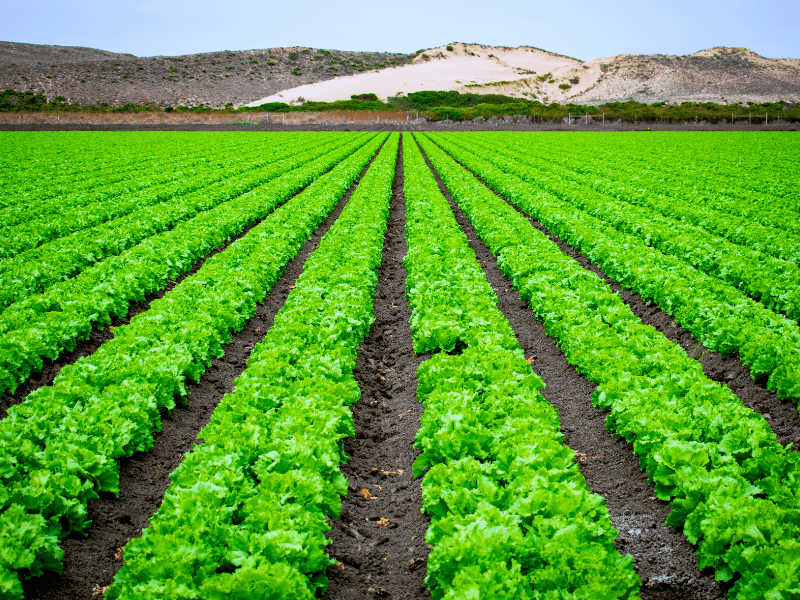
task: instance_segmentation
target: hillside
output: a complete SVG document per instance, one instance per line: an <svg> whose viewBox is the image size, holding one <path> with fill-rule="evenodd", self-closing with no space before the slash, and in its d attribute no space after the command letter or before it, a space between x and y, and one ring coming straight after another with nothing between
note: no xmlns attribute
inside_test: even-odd
<svg viewBox="0 0 800 600"><path fill-rule="evenodd" d="M383 72L359 74L292 88L250 104L272 101L293 102L299 97L309 100L331 101L349 98L351 94L373 92L384 99L395 94L423 90L453 90L464 92L500 94L551 103L601 104L605 102L632 100L649 103L664 101L678 103L686 101L728 103L737 102L800 101L800 59L768 59L744 48L712 48L687 56L649 55L621 55L582 61L527 46L512 48L455 43L416 53L412 63Z"/></svg>
<svg viewBox="0 0 800 600"><path fill-rule="evenodd" d="M528 46L507 47L457 43L419 51L413 55L314 49L301 47L218 52L177 56L139 57L93 49L0 42L0 89L28 90L45 94L50 101L61 95L67 102L89 105L104 103L116 106L151 103L157 107L205 104L212 107L256 105L266 102L298 103L306 100L323 101L348 100L352 94L375 93L382 99L423 90L435 90L501 94L549 103L601 104L608 101L671 102L800 102L800 59L770 59L743 48L711 48L686 56L658 55L619 55L584 61Z"/></svg>
<svg viewBox="0 0 800 600"><path fill-rule="evenodd" d="M164 56L144 57L79 47L69 47L0 42L0 89L30 90L46 94L48 101L62 95L68 102L89 105L100 103L114 105L154 103L157 107L206 104L213 107L222 107L229 103L238 106L254 99L300 85L332 79L341 75L381 69L410 60L410 55L375 52L356 52L314 49L302 47L217 52L168 57Z"/></svg>

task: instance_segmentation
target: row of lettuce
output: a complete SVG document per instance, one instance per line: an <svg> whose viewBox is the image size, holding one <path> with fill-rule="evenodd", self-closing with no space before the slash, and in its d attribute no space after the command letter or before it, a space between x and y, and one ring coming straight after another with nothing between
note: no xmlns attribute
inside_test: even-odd
<svg viewBox="0 0 800 600"><path fill-rule="evenodd" d="M571 364L599 386L593 396L595 407L610 411L607 428L631 442L660 499L670 501L673 509L666 523L682 527L689 541L698 545L698 566L715 568L718 580L736 580L729 595L736 598L790 597L800 576L800 523L797 518L800 501L800 457L790 446L781 446L764 418L742 404L728 388L706 378L701 365L650 326L645 326L602 280L563 253L548 237L447 155L443 148L524 211L552 229L561 223L558 235L573 232L564 240L573 243L601 238L586 225L570 219L565 208L556 213L553 201L470 153L435 137L419 137L422 147L506 275L558 343ZM643 250L635 246L629 253L616 255L615 261L634 263ZM593 261L601 254L584 249Z"/></svg>
<svg viewBox="0 0 800 600"><path fill-rule="evenodd" d="M39 132L34 136L18 132L1 132L0 140L5 150L0 160L4 175L0 188L0 210L5 220L9 215L6 209L24 210L29 203L34 209L46 207L42 202L51 198L92 192L96 188L108 188L136 177L137 171L160 165L179 164L184 160L242 147L233 137L224 135L214 139L178 133L169 142L167 136L161 133L124 135L106 132L80 132L71 134L67 145L62 132Z"/></svg>
<svg viewBox="0 0 800 600"><path fill-rule="evenodd" d="M247 152L250 148L231 136L194 139L179 136L173 143L159 134L144 135L135 133L128 139L112 133L110 137L98 139L93 132L79 133L68 145L50 140L46 131L42 136L26 137L20 133L6 132L0 136L1 140L13 147L14 151L1 166L8 172L0 186L0 215L5 226L26 222L30 219L41 219L60 210L71 210L89 203L108 199L172 180L172 172L201 166L212 161L219 165L242 152Z"/></svg>
<svg viewBox="0 0 800 600"><path fill-rule="evenodd" d="M341 440L354 434L349 406L360 395L352 374L357 346L369 330L399 136L332 137L317 150L302 147L282 160L279 151L260 170L270 174L258 183L241 174L241 194L55 286L38 303L23 301L0 314L0 327L24 302L39 320L17 342L31 342L28 371L49 352L54 355L152 290L161 289L212 249L261 218L262 222L134 319L94 354L62 370L52 387L39 389L0 424L0 597L21 598L21 578L60 568L59 538L88 527L86 504L101 491L118 492L118 458L149 449L162 412L185 395L185 379L196 380L267 294L283 270L385 142L341 215L313 255L264 341L253 352L233 394L225 396L199 439L205 441L186 457L149 529L125 548L125 565L107 594L113 598L315 597L327 588L325 534L348 486L337 467L346 460ZM500 151L489 141L434 135L416 139L505 272L579 371L598 384L594 405L610 411L609 428L632 443L660 498L674 505L668 524L681 526L698 549L700 568L713 567L721 580L737 579L731 593L736 599L789 595L800 573L799 460L790 447L781 448L763 417L745 408L727 388L706 379L699 364L633 315L621 299L447 155L452 155L518 206L600 264L613 277L658 291L662 270L698 286L694 303L670 279L658 299L713 320L725 306L711 277L678 266L631 235L574 207L569 198L579 190L525 166L517 153ZM434 354L420 367L418 395L426 408L416 443L415 477L424 474L423 507L433 519L425 540L432 546L426 583L435 597L635 597L640 584L631 560L614 550L615 531L601 497L591 494L562 438L556 412L538 393L543 384L530 368L465 237L413 138L406 135L403 153L409 253L405 259L415 352ZM747 299L707 327L739 327L733 338L747 341L746 320L772 334L780 354L768 380L789 398L774 374L787 365L787 329L769 327L784 320ZM54 347L35 347L43 329ZM660 236L679 229L659 220L662 230ZM20 382L24 369L6 379Z"/></svg>
<svg viewBox="0 0 800 600"><path fill-rule="evenodd" d="M556 411L538 392L545 385L531 369L508 321L497 307L497 299L463 233L415 143L408 136L403 150L408 254L404 261L408 273L407 296L412 310L411 325L415 352L434 354L419 369L418 398L426 406L414 446L422 451L414 465L415 477L428 470L423 482L423 508L433 518L425 540L432 545L426 582L434 598L460 599L465 598L635 598L640 584L630 556L621 556L613 546L616 533L602 498L591 493L574 462L574 452L564 445Z"/></svg>
<svg viewBox="0 0 800 600"><path fill-rule="evenodd" d="M108 591L107 598L312 598L327 587L326 569L332 561L324 551L329 518L337 518L348 485L338 466L346 460L342 440L353 435L353 418L348 406L358 400L360 392L353 375L358 347L374 321L373 300L386 226L399 136L393 133L359 184L342 213L307 260L303 272L264 340L255 347L241 376L235 382L235 392L224 397L199 437L204 443L187 456L175 473L162 505L142 537L130 542L125 550L125 564Z"/></svg>
<svg viewBox="0 0 800 600"><path fill-rule="evenodd" d="M740 228L736 242L746 238L749 244L743 245L716 235L719 226L730 228L731 214L684 202L667 202L643 189L632 191L615 177L616 194L611 195L597 189L603 183L585 184L586 177L557 167L551 168L531 156L527 148L513 149L485 137L465 139L449 136L447 141L477 153L503 170L625 233L640 238L643 242L667 255L673 256L741 291L771 309L785 314L796 322L800 317L800 237L782 230L755 225ZM635 197L639 202L628 202L621 197ZM686 215L693 215L691 222L687 222ZM800 214L792 213L800 219Z"/></svg>
<svg viewBox="0 0 800 600"><path fill-rule="evenodd" d="M443 137L434 137L439 144L508 199L516 203L556 235L585 255L621 285L656 303L709 349L723 353L737 353L743 364L747 365L753 378L767 377L767 387L784 399L800 400L800 332L796 322L779 315L753 300L744 292L711 275L705 274L674 253L679 253L673 244L668 255L660 251L650 239L627 233L577 207L584 200L564 192L567 201L541 187L536 187L514 173L532 169L500 152L481 146L471 150L468 141L459 139L457 144ZM797 288L786 290L787 309L796 314ZM698 255L702 255L704 248L699 246ZM586 193L587 204L592 197Z"/></svg>
<svg viewBox="0 0 800 600"><path fill-rule="evenodd" d="M177 173L173 175L187 181L179 185L153 186L129 201L123 196L104 202L95 202L77 210L55 215L42 223L33 222L28 225L16 225L20 232L15 237L27 245L36 246L37 235L26 233L30 230L39 231L39 242L51 236L56 238L0 262L0 312L9 306L34 294L40 294L57 282L73 277L87 267L117 255L151 237L174 228L181 223L267 183L337 146L346 145L348 137L335 140L297 140L301 143L245 157L222 170L210 169L205 173ZM86 222L115 213L117 218L98 223ZM81 212L80 217L69 212Z"/></svg>
<svg viewBox="0 0 800 600"><path fill-rule="evenodd" d="M468 136L524 155L530 165L558 176L570 178L605 194L659 211L667 216L712 228L715 234L797 263L800 203L799 179L795 172L793 160L800 147L793 137L772 133L762 138L741 133L726 133L710 140L702 135L663 133L647 140L615 133L606 139L584 134L575 139L559 134L548 138L534 137L529 134L485 133ZM702 159L704 155L714 156L718 163L706 164ZM739 158L741 153L758 158L747 161ZM729 161L732 153L738 162Z"/></svg>
<svg viewBox="0 0 800 600"><path fill-rule="evenodd" d="M574 137L558 134L549 139L541 137L535 139L529 134L514 135L514 142L537 146L544 151L539 156L552 162L581 168L583 172L595 171L633 174L650 186L659 186L657 192L667 194L675 189L679 194L705 193L704 200L710 203L723 202L740 210L752 209L753 218L760 216L756 207L766 201L771 205L800 211L797 201L800 197L800 177L795 168L798 141L793 136L774 132L759 137L742 132L728 132L713 136L681 133L660 133L655 136L630 136L615 134L607 139L589 135ZM751 203L737 203L730 200L747 200ZM553 152L553 141L559 151ZM508 134L498 134L510 139Z"/></svg>
<svg viewBox="0 0 800 600"><path fill-rule="evenodd" d="M89 337L94 327L110 325L112 316L126 316L131 304L143 301L152 293L168 288L174 280L190 271L195 263L234 237L347 157L370 140L372 135L350 135L263 167L257 171L220 185L221 198L197 196L197 202L205 203L207 210L143 241L115 256L111 256L84 270L73 278L56 283L40 294L35 294L13 304L0 314L0 390L13 390L31 374L42 369L44 357L54 361L62 352L74 350L78 341ZM224 194L233 198L226 201Z"/></svg>
<svg viewBox="0 0 800 600"><path fill-rule="evenodd" d="M186 395L185 381L198 379L214 357L221 357L232 332L240 329L279 278L285 266L345 194L388 135L371 134L275 180L273 186L244 195L237 230L271 210L275 210L228 248L205 261L203 266L126 325L115 329L115 337L91 355L63 368L52 386L40 388L10 410L0 425L0 573L2 596L17 599L23 594L19 577L37 576L44 569L60 571L63 552L57 542L72 531L84 531L88 525L87 502L102 492L118 493L119 458L150 449L163 413ZM221 234L201 227L186 234L191 238L208 239ZM127 302L105 288L106 303ZM305 189L278 208L274 207L306 185ZM148 277L134 271L122 280ZM150 268L164 264L163 255ZM90 330L91 315L83 315ZM231 218L239 211L228 208Z"/></svg>
<svg viewBox="0 0 800 600"><path fill-rule="evenodd" d="M225 144L209 157L196 153L179 161L161 161L157 158L118 179L103 183L104 175L100 175L99 182L88 189L73 179L64 183L57 195L33 198L33 193L15 190L6 193L24 198L23 200L0 210L3 226L0 230L0 258L11 257L86 228L100 227L107 228L119 218L170 199L188 195L222 180L240 175L250 166L255 169L282 154L291 155L293 144L279 142L267 148L254 147L237 150ZM166 152L171 148L165 144L153 144ZM310 140L301 140L298 145L311 144Z"/></svg>

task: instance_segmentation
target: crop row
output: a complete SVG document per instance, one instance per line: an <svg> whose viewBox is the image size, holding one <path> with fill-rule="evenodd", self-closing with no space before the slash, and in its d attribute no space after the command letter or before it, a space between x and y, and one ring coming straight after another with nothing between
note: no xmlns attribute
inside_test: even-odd
<svg viewBox="0 0 800 600"><path fill-rule="evenodd" d="M25 205L46 206L52 203L54 198L66 195L81 195L105 188L124 188L126 181L137 178L140 170L150 168L153 162L169 162L180 155L213 154L227 146L230 136L224 137L226 143L221 145L219 139L198 139L197 134L109 133L71 133L71 144L64 144L63 139L51 146L46 143L47 133L28 134L15 132L6 134L11 140L4 145L17 150L15 159L4 170L6 177L0 188L0 205L5 209L17 207L24 209Z"/></svg>
<svg viewBox="0 0 800 600"><path fill-rule="evenodd" d="M340 137L326 143L321 139L307 146L300 145L294 149L283 149L248 160L220 173L192 178L196 192L185 195L159 197L157 192L149 197L154 206L145 204L131 213L98 226L79 231L0 262L0 313L8 306L33 294L40 293L56 282L73 277L84 268L121 252L160 232L166 231L204 211L209 210L289 172L331 150L346 144L350 138Z"/></svg>
<svg viewBox="0 0 800 600"><path fill-rule="evenodd" d="M497 308L497 299L415 143L409 136L404 148L404 165L408 254L404 261L408 274L407 295L412 311L411 324L415 353L433 352L434 356L418 368L418 398L426 405L415 446L422 452L413 465L415 477L430 467L423 481L423 507L432 519L425 541L432 545L426 582L435 598L635 598L640 583L630 556L621 556L614 547L615 531L602 497L591 493L575 463L574 452L563 444L556 410L539 395L544 382L532 372L507 320Z"/></svg>
<svg viewBox="0 0 800 600"><path fill-rule="evenodd" d="M79 340L88 338L95 324L110 325L111 315L124 316L131 302L140 302L149 294L167 287L170 281L189 270L196 261L241 232L244 228L268 214L276 207L367 142L370 136L359 136L345 146L330 152L303 167L291 171L266 184L180 224L171 230L151 237L134 247L85 270L75 278L52 285L45 294L32 296L6 309L0 317L0 390L13 389L32 373L42 369L44 356L54 361L64 350L71 351Z"/></svg>
<svg viewBox="0 0 800 600"><path fill-rule="evenodd" d="M792 593L800 572L800 512L800 456L789 447L781 447L764 418L744 406L727 387L706 379L701 365L651 327L645 326L601 279L564 254L552 241L427 139L420 140L424 149L461 207L498 260L498 264L561 347L568 361L599 386L593 397L595 407L610 411L606 427L631 443L659 498L673 503L667 525L681 526L689 541L698 545L699 568L714 567L718 580L731 580L736 573L740 576L730 592L732 598L778 598ZM463 154L459 157L494 186L499 175Z"/></svg>
<svg viewBox="0 0 800 600"><path fill-rule="evenodd" d="M306 261L303 272L264 340L253 350L246 369L235 382L235 392L224 397L199 437L203 441L171 475L172 483L161 506L141 538L132 540L125 548L125 563L105 597L122 599L201 598L206 599L241 598L310 599L327 588L326 568L333 562L323 550L329 542L323 534L331 528L325 519L338 517L341 497L349 487L338 466L347 460L342 439L353 436L353 418L348 406L358 400L360 393L353 375L358 345L365 338L374 319L373 300L386 225L399 136L394 133L359 184L343 212Z"/></svg>
<svg viewBox="0 0 800 600"><path fill-rule="evenodd" d="M709 236L707 231L676 219L665 217L660 212L649 207L637 206L599 192L586 185L582 181L532 167L528 156L495 144L475 143L471 140L465 144L458 137L448 136L448 141L467 149L471 147L480 152L481 156L503 170L574 205L581 210L611 225L620 231L634 235L665 254L677 257L701 271L720 279L775 311L786 313L793 320L800 320L800 269L796 264L800 257L800 244L792 250L796 253L794 262L787 262L714 236Z"/></svg>
<svg viewBox="0 0 800 600"><path fill-rule="evenodd" d="M545 191L533 187L518 177L504 172L489 162L436 136L438 143L495 189L539 221L553 233L580 251L624 287L630 288L647 300L653 300L709 349L723 353L737 352L743 364L749 366L752 379L768 375L767 386L784 399L800 400L800 333L796 323L772 312L740 292L699 271L677 258L665 255L636 237L618 230Z"/></svg>
<svg viewBox="0 0 800 600"><path fill-rule="evenodd" d="M5 259L33 249L32 260L37 258L36 247L93 227L101 235L125 226L129 220L136 219L138 214L144 214L155 205L156 211L164 201L191 202L192 197L220 188L229 187L244 177L257 175L262 167L281 157L289 157L303 149L301 143L299 149L292 145L276 148L270 152L252 150L232 160L226 160L226 167L220 170L215 163L180 175L172 171L169 175L172 179L177 175L182 182L177 186L171 181L150 187L130 198L118 189L107 189L108 198L103 201L94 201L70 210L59 211L57 215L51 215L0 231L0 253ZM153 175L149 173L142 175L140 182L144 188ZM305 144L311 147L314 143L309 139ZM60 205L61 197L53 202Z"/></svg>
<svg viewBox="0 0 800 600"><path fill-rule="evenodd" d="M721 182L717 175L719 168L715 168L713 176L705 175L705 189L698 188L700 175L693 172L703 140L689 138L692 143L686 144L686 137L678 133L691 154L680 158L677 148L682 147L678 140L672 137L672 143L650 142L641 157L637 157L631 147L631 138L620 138L617 144L606 144L602 149L595 145L590 148L582 147L574 141L563 148L539 148L538 156L552 164L560 164L588 175L591 182L613 190L615 181L624 181L626 187L634 187L637 193L650 197L657 194L667 201L666 209L678 202L691 215L696 214L718 216L711 224L722 229L725 215L733 221L728 230L735 230L734 224L742 220L758 227L761 232L768 233L772 229L787 233L790 241L800 235L796 201L777 199L770 201L761 193L736 191L735 186ZM778 154L792 155L792 141L784 138L774 141L774 147L765 161L774 160ZM773 231L770 236L770 246L787 241ZM664 165L653 168L661 155L667 157ZM522 142L521 149L531 155L531 145ZM751 138L745 147L752 147L753 142ZM748 169L739 169L740 176ZM778 181L781 177L774 177L771 181Z"/></svg>
<svg viewBox="0 0 800 600"><path fill-rule="evenodd" d="M582 150L573 148L579 156L533 154L534 146L506 136L488 137L474 136L475 140L502 141L504 151L509 150L523 156L529 165L546 172L554 172L565 178L590 187L599 192L626 202L651 209L671 218L689 223L734 243L794 263L800 262L800 236L777 227L764 225L753 219L739 216L713 208L705 200L705 196L691 187L681 195L675 191L690 184L685 181L673 182L666 186L660 177L651 178L643 177L639 167L630 164L628 155L621 155L622 149L615 153L609 152L604 161L594 155L580 156Z"/></svg>
<svg viewBox="0 0 800 600"><path fill-rule="evenodd" d="M145 162L134 161L136 171L120 182L110 182L106 175L98 174L98 183L90 189L84 189L78 178L68 179L61 185L55 185L50 174L48 178L50 195L41 199L28 198L23 202L0 209L0 220L5 226L0 232L0 239L5 239L8 234L5 228L34 221L45 223L56 214L82 214L73 212L89 204L117 199L121 203L125 197L131 196L143 189L170 183L175 187L179 182L173 182L176 175L192 171L193 167L208 167L209 159L223 157L236 152L236 146L229 140L222 139L211 145L198 146L190 145L177 151L172 145L153 143L146 146L143 139L140 143ZM77 153L85 149L85 139L75 144L73 151Z"/></svg>
<svg viewBox="0 0 800 600"><path fill-rule="evenodd" d="M44 166L41 170L26 173L21 169L12 167L13 178L25 183L20 186L9 185L0 194L0 205L3 211L12 213L27 212L27 207L50 206L61 196L80 196L84 194L92 194L99 191L124 189L130 182L138 177L140 169L149 167L154 157L138 156L132 153L116 157L116 166L112 165L91 175L78 172L72 176L58 177L59 169L57 165Z"/></svg>
<svg viewBox="0 0 800 600"><path fill-rule="evenodd" d="M118 459L152 447L154 431L160 427L161 410L174 408L176 398L184 397L186 378L197 381L213 357L221 357L232 332L240 329L272 287L285 267L354 181L386 137L380 135L280 208L224 251L210 258L203 267L126 325L115 330L115 337L92 355L62 369L52 386L38 389L21 404L12 407L0 425L0 547L7 551L0 555L0 580L14 598L21 594L18 571L34 577L44 568L59 571L62 553L57 539L73 531L82 531L88 526L87 503L101 492L118 493Z"/></svg>

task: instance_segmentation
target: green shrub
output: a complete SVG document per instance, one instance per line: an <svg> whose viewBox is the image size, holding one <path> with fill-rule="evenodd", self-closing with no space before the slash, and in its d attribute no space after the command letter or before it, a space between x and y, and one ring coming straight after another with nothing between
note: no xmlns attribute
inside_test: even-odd
<svg viewBox="0 0 800 600"><path fill-rule="evenodd" d="M365 93L361 94L351 95L351 99L357 100L380 101L376 94L372 93Z"/></svg>
<svg viewBox="0 0 800 600"><path fill-rule="evenodd" d="M447 51L453 51L454 49L452 45L447 45L446 47Z"/></svg>
<svg viewBox="0 0 800 600"><path fill-rule="evenodd" d="M558 86L561 89L566 91L567 90L571 89L572 86L570 84L566 83L563 83Z"/></svg>

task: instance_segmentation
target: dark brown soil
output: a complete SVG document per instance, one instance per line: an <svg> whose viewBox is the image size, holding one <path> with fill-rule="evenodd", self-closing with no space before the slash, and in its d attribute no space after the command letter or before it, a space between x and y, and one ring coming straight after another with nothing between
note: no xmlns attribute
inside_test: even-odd
<svg viewBox="0 0 800 600"><path fill-rule="evenodd" d="M398 66L409 61L413 55L379 52L321 51L304 47L296 47L214 52L177 56L140 57L88 48L0 42L0 90L11 89L43 93L51 102L57 96L64 96L68 102L84 105L93 105L104 102L115 106L150 103L156 107L206 104L220 109L230 102L236 107L296 86L328 80L340 76Z"/></svg>
<svg viewBox="0 0 800 600"><path fill-rule="evenodd" d="M341 519L334 522L329 553L338 563L329 569L330 586L325 599L348 600L364 598L418 599L431 597L424 584L428 551L423 539L430 519L421 513L421 488L412 475L412 464L418 453L412 446L423 408L416 398L416 369L427 356L414 356L409 320L411 313L405 297L406 274L402 261L406 253L405 230L405 204L403 194L402 145L396 167L390 215L374 304L375 320L368 336L359 349L355 375L361 390L361 399L352 407L356 437L345 441L345 446L352 459L341 469L350 482L350 491L343 501Z"/></svg>
<svg viewBox="0 0 800 600"><path fill-rule="evenodd" d="M497 266L497 261L488 248L477 236L469 220L458 207L434 170L440 188L452 205L457 219L499 299L499 307L511 324L526 356L532 359L532 369L546 382L541 394L558 410L565 444L576 452L576 461L591 490L605 498L613 524L619 531L616 546L620 552L633 555L636 570L642 581L641 597L648 600L685 599L707 600L725 598L727 588L715 582L712 571L699 572L696 551L683 535L680 528L664 526L664 522L670 512L669 503L658 501L629 443L612 435L605 429L605 420L608 413L592 408L591 396L596 387L569 364L554 340L546 335L543 323L538 320Z"/></svg>
<svg viewBox="0 0 800 600"><path fill-rule="evenodd" d="M154 446L149 452L136 454L120 461L120 498L107 494L90 502L88 508L92 525L85 536L73 534L63 539L60 546L65 550L63 574L59 575L49 573L24 583L26 600L86 600L100 595L100 591L109 585L122 564L120 549L132 538L140 536L150 517L158 510L170 481L168 476L181 462L184 455L196 445L197 432L207 424L214 410L224 394L233 391L233 382L245 369L247 360L254 346L261 342L272 325L275 315L285 302L303 268L305 260L338 217L359 181L360 176L327 218L304 245L296 258L288 263L281 277L241 331L234 334L221 359L213 359L212 364L204 373L199 384L187 383L188 395L185 406L178 406L170 413L162 414L162 429L154 437Z"/></svg>

